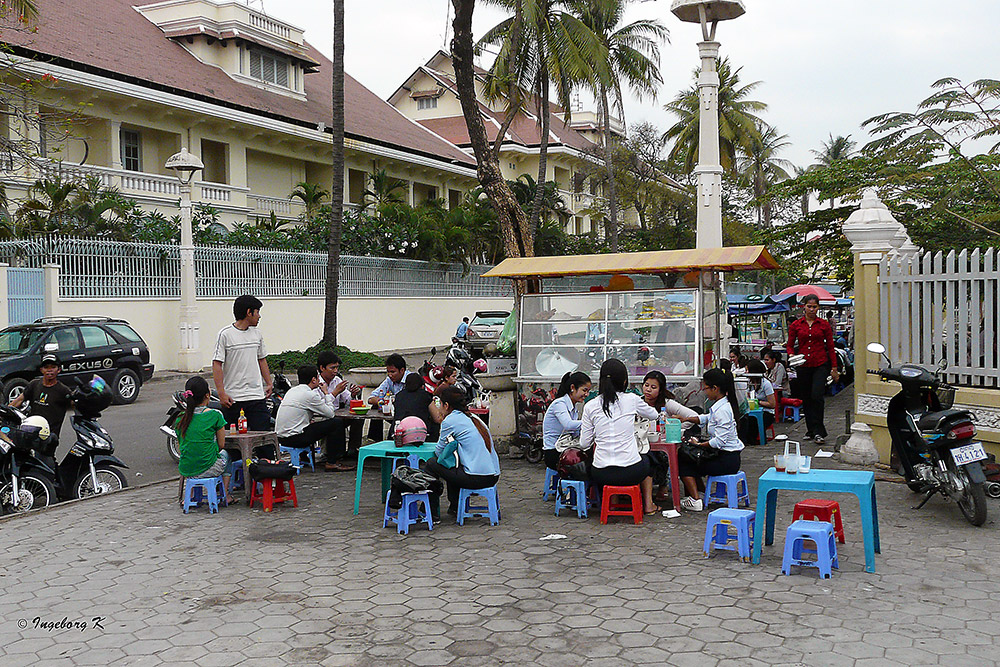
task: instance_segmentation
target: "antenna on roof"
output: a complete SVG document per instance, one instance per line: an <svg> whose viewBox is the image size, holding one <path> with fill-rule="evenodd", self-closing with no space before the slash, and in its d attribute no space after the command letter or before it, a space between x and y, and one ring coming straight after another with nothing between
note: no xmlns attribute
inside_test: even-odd
<svg viewBox="0 0 1000 667"><path fill-rule="evenodd" d="M263 14L268 15L264 7L264 0L245 0L248 7L256 9Z"/></svg>

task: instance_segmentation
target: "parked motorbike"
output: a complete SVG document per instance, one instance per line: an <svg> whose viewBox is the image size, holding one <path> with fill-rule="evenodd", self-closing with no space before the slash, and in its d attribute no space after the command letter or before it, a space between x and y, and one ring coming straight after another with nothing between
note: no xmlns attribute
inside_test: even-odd
<svg viewBox="0 0 1000 667"><path fill-rule="evenodd" d="M531 463L539 463L543 457L543 450L542 427L545 413L551 400L551 393L541 388L536 388L529 397L522 393L518 395L519 405L517 420L517 433L513 443L519 448L519 454Z"/></svg>
<svg viewBox="0 0 1000 667"><path fill-rule="evenodd" d="M179 444L174 427L178 419L186 409L186 404L183 395L183 390L177 390L172 396L173 403L166 413L166 419L160 430L166 437L168 453L175 462L179 462L180 455ZM272 394L265 399L270 419L270 426L272 430L283 397L291 387L290 383L284 373L284 362L280 362L279 367L279 372L272 377ZM212 389L210 393L210 400L207 407L222 411L222 405L216 390Z"/></svg>
<svg viewBox="0 0 1000 667"><path fill-rule="evenodd" d="M468 401L471 405L482 392L482 386L474 374L482 371L485 367L485 361L479 360L479 366L462 344L453 344L447 354L445 365L456 368L458 372L458 379L455 386L465 392Z"/></svg>
<svg viewBox="0 0 1000 667"><path fill-rule="evenodd" d="M974 526L983 526L987 517L985 485L986 481L981 462L988 458L981 443L972 441L976 434L973 414L966 410L952 409L954 388L947 385L940 377L941 367L937 373L909 363L894 368L882 344L870 343L866 350L883 356L888 364L886 369L866 371L879 376L884 381L898 382L902 389L890 400L887 411L887 425L891 438L893 450L899 458L909 489L925 495L916 509L923 507L934 494L939 494L956 502L966 519Z"/></svg>
<svg viewBox="0 0 1000 667"><path fill-rule="evenodd" d="M51 479L54 473L39 457L35 449L41 443L37 428L19 429L21 423L26 416L18 410L5 405L0 407L0 419L4 424L0 429L0 514L20 513L49 506L57 501L57 494Z"/></svg>

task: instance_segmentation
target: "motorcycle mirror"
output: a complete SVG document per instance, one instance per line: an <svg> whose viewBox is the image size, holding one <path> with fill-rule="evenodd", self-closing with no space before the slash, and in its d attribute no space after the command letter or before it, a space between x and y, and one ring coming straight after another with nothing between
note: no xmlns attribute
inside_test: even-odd
<svg viewBox="0 0 1000 667"><path fill-rule="evenodd" d="M282 360L279 363L279 372L283 374L284 372L285 362L286 361Z"/></svg>
<svg viewBox="0 0 1000 667"><path fill-rule="evenodd" d="M432 357L437 354L437 349L436 347L432 347L430 351Z"/></svg>
<svg viewBox="0 0 1000 667"><path fill-rule="evenodd" d="M942 357L937 367L939 372L944 372L948 367L948 362L946 358Z"/></svg>
<svg viewBox="0 0 1000 667"><path fill-rule="evenodd" d="M876 354L882 355L886 353L886 348L878 342L873 342L868 344L866 349L870 352Z"/></svg>

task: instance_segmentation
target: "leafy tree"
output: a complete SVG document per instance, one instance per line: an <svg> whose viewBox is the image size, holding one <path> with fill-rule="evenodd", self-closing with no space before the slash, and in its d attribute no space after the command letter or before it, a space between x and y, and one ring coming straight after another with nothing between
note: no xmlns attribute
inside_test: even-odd
<svg viewBox="0 0 1000 667"><path fill-rule="evenodd" d="M367 186L362 194L362 200L363 208L373 210L376 214L385 205L405 202L403 194L407 187L406 181L389 175L385 169L376 169L369 177Z"/></svg>
<svg viewBox="0 0 1000 667"><path fill-rule="evenodd" d="M656 20L639 20L622 26L628 0L576 0L570 4L572 10L597 37L604 48L606 59L595 62L595 75L591 84L601 105L603 144L603 159L606 171L608 209L607 228L611 252L618 252L618 202L613 154L614 142L610 127L610 115L612 106L624 119L623 84L639 96L656 97L657 86L663 81L659 71L659 42L669 39L669 32L662 23Z"/></svg>
<svg viewBox="0 0 1000 667"><path fill-rule="evenodd" d="M824 166L829 166L838 160L850 158L855 154L856 142L850 139L851 135L834 137L831 132L828 141L823 142L821 150L812 150L811 152L817 159L819 165Z"/></svg>
<svg viewBox="0 0 1000 667"><path fill-rule="evenodd" d="M759 123L756 136L750 137L739 153L737 161L737 169L741 182L749 188L752 194L756 217L757 226L770 227L772 220L772 206L766 196L771 186L778 182L789 178L789 171L792 167L791 162L777 155L791 143L787 141L787 135L779 134L776 129L764 123Z"/></svg>
<svg viewBox="0 0 1000 667"><path fill-rule="evenodd" d="M323 200L330 196L330 192L321 185L303 181L296 184L290 195L290 199L298 199L302 201L305 207L305 215L310 218L322 204Z"/></svg>

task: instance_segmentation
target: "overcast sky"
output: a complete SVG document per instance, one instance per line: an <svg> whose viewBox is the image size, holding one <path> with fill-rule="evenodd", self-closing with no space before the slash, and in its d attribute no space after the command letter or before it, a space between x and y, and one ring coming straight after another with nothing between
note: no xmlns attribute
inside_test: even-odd
<svg viewBox="0 0 1000 667"><path fill-rule="evenodd" d="M717 36L722 54L741 67L743 81L763 81L754 97L770 105L765 118L793 142L783 155L800 166L812 162L811 153L830 135L848 135L865 142L861 121L887 111L910 111L930 93L930 84L943 76L956 76L967 82L979 78L1000 78L1000 41L995 34L1000 22L1000 3L995 0L745 0L746 15L719 25ZM384 99L439 48L445 47L446 12L451 0L346 0L346 71ZM627 19L658 18L670 29L671 43L662 46L663 83L657 101L627 100L625 111L627 124L646 120L666 129L673 119L661 105L692 83L691 72L698 64L696 43L700 38L700 27L679 22L669 11L671 0L653 0L633 5ZM329 57L332 52L332 3L328 0L251 0L251 4L278 18L304 28L307 40ZM474 29L476 38L506 15L492 8L477 4Z"/></svg>

